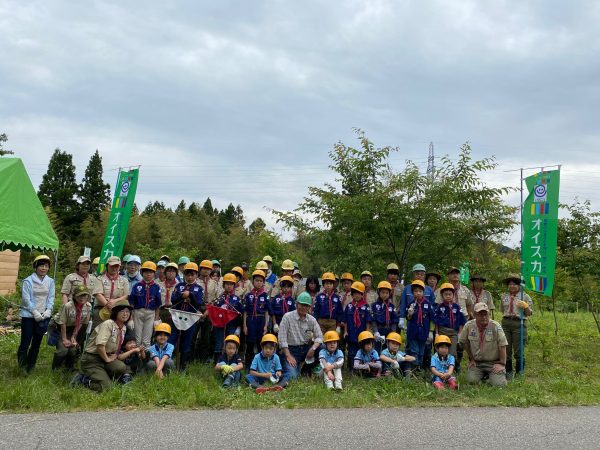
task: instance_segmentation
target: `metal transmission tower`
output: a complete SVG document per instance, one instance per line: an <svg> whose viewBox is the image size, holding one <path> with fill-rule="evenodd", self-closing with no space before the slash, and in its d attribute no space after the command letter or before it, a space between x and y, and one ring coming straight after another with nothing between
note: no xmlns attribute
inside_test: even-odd
<svg viewBox="0 0 600 450"><path fill-rule="evenodd" d="M433 142L430 142L429 147L428 163L427 170L427 175L430 179L432 181L434 180L435 162L434 150L434 146Z"/></svg>

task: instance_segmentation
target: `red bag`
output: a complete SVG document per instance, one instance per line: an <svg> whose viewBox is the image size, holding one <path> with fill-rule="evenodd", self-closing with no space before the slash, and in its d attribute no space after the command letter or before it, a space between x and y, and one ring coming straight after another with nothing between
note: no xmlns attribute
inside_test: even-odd
<svg viewBox="0 0 600 450"><path fill-rule="evenodd" d="M240 314L236 311L215 306L211 305L206 305L206 311L211 322L213 326L219 328L223 328L232 320L236 318Z"/></svg>

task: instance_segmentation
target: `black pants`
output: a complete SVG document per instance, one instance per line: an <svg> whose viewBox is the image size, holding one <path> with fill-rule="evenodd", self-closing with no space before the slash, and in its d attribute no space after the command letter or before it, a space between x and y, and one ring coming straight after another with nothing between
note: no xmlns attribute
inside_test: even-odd
<svg viewBox="0 0 600 450"><path fill-rule="evenodd" d="M29 371L33 370L36 364L42 339L48 328L49 320L44 320L37 323L34 318L24 318L21 319L21 339L17 354L19 366Z"/></svg>

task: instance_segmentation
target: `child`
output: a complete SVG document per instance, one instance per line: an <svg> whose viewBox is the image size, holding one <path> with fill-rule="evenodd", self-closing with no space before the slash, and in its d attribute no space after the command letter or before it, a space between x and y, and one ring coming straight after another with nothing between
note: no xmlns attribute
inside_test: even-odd
<svg viewBox="0 0 600 450"><path fill-rule="evenodd" d="M277 334L279 330L279 325L284 314L295 310L295 301L292 295L292 293L294 282L292 278L286 275L279 279L280 283L281 292L271 299L269 305L269 313L272 318L273 333Z"/></svg>
<svg viewBox="0 0 600 450"><path fill-rule="evenodd" d="M155 342L149 349L150 359L146 365L148 372L153 372L161 379L174 368L173 357L174 348L173 344L168 343L168 339L171 334L171 325L164 323L160 323L155 328Z"/></svg>
<svg viewBox="0 0 600 450"><path fill-rule="evenodd" d="M322 275L323 291L316 296L315 300L313 316L317 319L323 334L329 331L334 331L338 330L343 317L343 313L342 302L339 296L335 292L334 284L336 279L333 273L327 272Z"/></svg>
<svg viewBox="0 0 600 450"><path fill-rule="evenodd" d="M358 340L360 347L354 358L353 371L357 374L366 377L380 377L381 373L382 365L377 352L373 347L374 341L374 335L369 331L364 331L359 334Z"/></svg>
<svg viewBox="0 0 600 450"><path fill-rule="evenodd" d="M378 298L371 306L371 314L373 319L372 326L375 338L375 348L379 354L382 349L385 338L389 333L395 331L398 320L398 317L395 306L391 298L392 291L392 285L387 281L381 281L377 287Z"/></svg>
<svg viewBox="0 0 600 450"><path fill-rule="evenodd" d="M353 282L354 282L352 273L347 272L342 274L341 279L341 287L339 291L340 296L342 301L342 307L344 308L352 301L351 288Z"/></svg>
<svg viewBox="0 0 600 450"><path fill-rule="evenodd" d="M263 335L267 334L267 330L269 321L269 315L268 308L269 296L264 290L265 274L263 270L255 270L252 275L254 289L246 295L244 304L243 317L243 330L246 337L247 348L246 355L246 366L252 359L252 355L257 349Z"/></svg>
<svg viewBox="0 0 600 450"><path fill-rule="evenodd" d="M455 359L453 355L449 354L449 350L451 343L449 336L440 335L435 338L434 346L436 353L432 356L431 363L432 381L435 388L442 391L445 387L443 383L447 383L449 388L454 390L458 389L458 385L456 379L453 375L455 364Z"/></svg>
<svg viewBox="0 0 600 450"><path fill-rule="evenodd" d="M440 293L444 301L435 308L433 320L435 324L436 336L444 335L450 338L451 342L450 354L456 358L457 352L458 336L466 322L465 317L459 304L454 302L454 294L455 290L453 285L449 283L443 283L440 288Z"/></svg>
<svg viewBox="0 0 600 450"><path fill-rule="evenodd" d="M84 344L87 326L91 318L91 304L89 303L90 295L88 288L84 285L79 285L74 288L73 299L62 305L55 321L60 328L60 337L57 343L57 348L52 363L52 369L55 370L61 367L63 363L68 370L73 369L75 361Z"/></svg>
<svg viewBox="0 0 600 450"><path fill-rule="evenodd" d="M359 348L358 343L358 338L361 332L369 329L372 320L369 307L366 300L363 295L365 290L364 284L358 281L353 283L351 288L352 298L352 302L347 305L344 311L342 326L344 326L344 338L348 344L347 349L348 369L352 371L354 358Z"/></svg>
<svg viewBox="0 0 600 450"><path fill-rule="evenodd" d="M184 282L178 283L173 294L172 301L173 305L170 309L185 311L192 313L199 313L203 315L205 308L203 289L196 283L198 271L198 267L196 263L188 262L184 267ZM195 323L185 330L179 330L176 326L169 338L169 343L176 344L179 340L177 351L178 351L179 369L183 371L191 359L193 347L193 340L198 323Z"/></svg>
<svg viewBox="0 0 600 450"><path fill-rule="evenodd" d="M433 333L430 330L430 322L433 316L433 308L430 302L424 296L425 285L423 281L419 280L414 280L411 284L413 297L407 304L405 315L408 321L407 334L408 344L407 348L410 355L415 357L414 365L416 370L420 370L423 362L423 357L427 341L431 338Z"/></svg>
<svg viewBox="0 0 600 450"><path fill-rule="evenodd" d="M233 334L240 336L241 326L241 315L243 308L240 298L234 292L237 279L233 273L228 273L223 276L223 287L224 291L217 300L215 306L240 313L233 319L227 323L225 327L213 327L214 339L214 362L216 363L219 356L222 352L225 336Z"/></svg>
<svg viewBox="0 0 600 450"><path fill-rule="evenodd" d="M392 332L387 335L387 348L383 350L380 356L380 360L382 361L382 372L384 376L388 376L392 375L398 378L402 373L407 381L410 379L411 371L411 366L409 363L415 360L415 358L400 351L400 347L402 343L402 338L400 334L395 332Z"/></svg>
<svg viewBox="0 0 600 450"><path fill-rule="evenodd" d="M152 337L153 327L159 323L160 307L162 303L161 298L161 287L155 282L154 277L156 270L156 264L151 261L145 261L141 268L142 280L134 284L129 297L129 302L134 308L133 312L134 330L137 343L145 348L150 346Z"/></svg>
<svg viewBox="0 0 600 450"><path fill-rule="evenodd" d="M320 374L323 378L327 389L331 389L342 390L342 369L344 362L344 356L342 351L338 349L338 344L340 339L339 334L335 331L327 331L324 336L324 340L325 348L321 349L319 353L319 360L321 368L321 372Z"/></svg>
<svg viewBox="0 0 600 450"><path fill-rule="evenodd" d="M117 359L124 362L131 370L131 374L124 374L119 380L122 384L126 384L131 381L133 375L143 372L146 356L145 348L137 345L135 337L131 335L126 335L123 342L122 351L118 354Z"/></svg>
<svg viewBox="0 0 600 450"><path fill-rule="evenodd" d="M257 394L261 394L268 391L281 391L285 387L286 383L282 378L282 368L279 356L275 353L278 340L274 334L265 334L262 338L260 343L262 350L255 355L250 367L249 373L246 377L247 382L251 388L255 389ZM275 386L269 387L265 387L261 386L268 380Z"/></svg>
<svg viewBox="0 0 600 450"><path fill-rule="evenodd" d="M171 315L168 308L170 308L172 303L172 298L175 288L178 283L177 277L178 271L178 267L176 263L168 263L164 270L164 280L154 279L161 289L161 306L159 310L159 317L162 322L171 323Z"/></svg>
<svg viewBox="0 0 600 450"><path fill-rule="evenodd" d="M234 335L230 335L225 338L225 347L215 367L216 371L221 373L223 379L222 388L236 387L239 386L241 378L241 371L244 366L241 358L238 353L240 342L239 336Z"/></svg>

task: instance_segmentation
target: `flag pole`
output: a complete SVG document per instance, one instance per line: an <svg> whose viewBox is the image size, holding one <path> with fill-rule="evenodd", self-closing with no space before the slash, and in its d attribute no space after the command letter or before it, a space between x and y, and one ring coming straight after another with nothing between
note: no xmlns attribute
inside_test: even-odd
<svg viewBox="0 0 600 450"><path fill-rule="evenodd" d="M523 274L524 265L523 254L523 239L524 235L523 218L523 167L520 170L520 216L521 220L520 247L521 251L520 272L521 277L520 290L520 300L523 301L523 292L525 284ZM524 312L523 308L520 308L520 349L519 353L520 357L519 364L519 372L523 375L524 369L524 329ZM513 358L510 354L509 357Z"/></svg>

